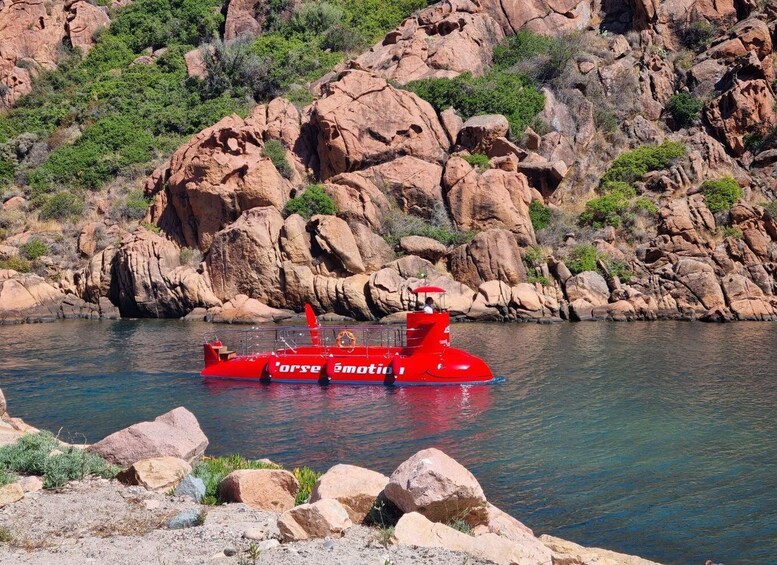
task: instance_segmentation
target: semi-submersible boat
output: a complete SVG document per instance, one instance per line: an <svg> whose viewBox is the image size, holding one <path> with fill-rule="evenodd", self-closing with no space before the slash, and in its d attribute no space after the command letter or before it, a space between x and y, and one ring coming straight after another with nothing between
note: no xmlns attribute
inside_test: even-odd
<svg viewBox="0 0 777 565"><path fill-rule="evenodd" d="M254 328L227 332L236 342L231 350L217 336L204 344L205 367L201 373L203 377L256 380L285 383L416 385L464 385L492 383L497 380L483 360L462 350L450 346L450 315L445 309L408 312L405 328L387 325L356 325L348 326L320 325L310 305L305 306L307 326L295 327ZM412 291L417 297L438 294L442 297L445 291L438 287L420 287Z"/></svg>

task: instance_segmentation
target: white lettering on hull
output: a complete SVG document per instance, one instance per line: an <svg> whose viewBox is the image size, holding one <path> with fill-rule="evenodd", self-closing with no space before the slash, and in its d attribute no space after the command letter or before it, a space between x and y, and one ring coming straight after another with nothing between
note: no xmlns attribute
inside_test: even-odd
<svg viewBox="0 0 777 565"><path fill-rule="evenodd" d="M333 365L332 372L336 374L385 375L392 375L393 371L391 366L384 366L383 364L357 365L345 365L338 362ZM305 374L310 373L319 374L322 369L322 365L292 364L278 364L277 369L279 373L301 373ZM400 368L400 374L404 373L404 368Z"/></svg>

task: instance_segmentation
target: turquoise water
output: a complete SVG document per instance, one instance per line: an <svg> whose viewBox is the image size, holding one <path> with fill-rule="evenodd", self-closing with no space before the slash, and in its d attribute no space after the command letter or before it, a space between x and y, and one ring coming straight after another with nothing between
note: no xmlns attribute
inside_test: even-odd
<svg viewBox="0 0 777 565"><path fill-rule="evenodd" d="M201 335L221 329L210 325L151 321L93 322L73 321L54 324L0 327L0 381L13 415L74 440L96 441L116 429L183 405L195 413L210 440L212 454L240 453L250 457L269 457L288 466L308 464L321 471L338 462L361 464L387 473L420 448L437 446L459 460L478 477L489 499L536 530L588 545L605 547L674 564L702 564L708 559L728 565L775 563L777 541L777 326L770 324L711 325L667 322L623 324L495 325L470 324L453 326L454 343L484 357L508 381L491 387L449 388L320 387L313 385L271 385L201 381Z"/></svg>

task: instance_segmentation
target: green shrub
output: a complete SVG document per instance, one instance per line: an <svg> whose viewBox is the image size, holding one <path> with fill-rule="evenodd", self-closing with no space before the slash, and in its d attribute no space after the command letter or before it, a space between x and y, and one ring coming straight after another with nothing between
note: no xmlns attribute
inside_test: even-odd
<svg viewBox="0 0 777 565"><path fill-rule="evenodd" d="M632 183L641 179L647 172L665 169L677 159L685 155L686 151L685 146L678 142L666 141L660 145L654 146L644 146L622 154L614 160L602 179L602 183L619 182Z"/></svg>
<svg viewBox="0 0 777 565"><path fill-rule="evenodd" d="M41 208L40 215L41 219L54 219L61 220L79 216L84 213L84 198L70 192L60 192L48 198Z"/></svg>
<svg viewBox="0 0 777 565"><path fill-rule="evenodd" d="M684 46L693 50L701 50L705 49L715 35L715 28L705 20L700 19L693 22L686 26L681 35L681 40Z"/></svg>
<svg viewBox="0 0 777 565"><path fill-rule="evenodd" d="M775 201L770 201L761 203L760 206L763 207L772 219L777 219L777 200L773 200Z"/></svg>
<svg viewBox="0 0 777 565"><path fill-rule="evenodd" d="M305 465L304 467L298 468L293 468L292 473L298 481L300 485L300 488L295 500L295 506L307 502L317 481L321 475L321 473L314 471Z"/></svg>
<svg viewBox="0 0 777 565"><path fill-rule="evenodd" d="M472 166L482 170L489 168L490 164L490 160L488 156L484 154L478 153L463 156L464 160Z"/></svg>
<svg viewBox="0 0 777 565"><path fill-rule="evenodd" d="M270 140L265 143L262 152L262 154L271 160L276 169L283 177L287 179L291 178L293 171L286 157L286 149L280 141L276 140Z"/></svg>
<svg viewBox="0 0 777 565"><path fill-rule="evenodd" d="M703 181L700 191L704 194L707 206L711 212L716 213L729 210L737 200L743 196L743 192L736 180L731 177L727 177L720 179Z"/></svg>
<svg viewBox="0 0 777 565"><path fill-rule="evenodd" d="M579 220L581 224L591 225L597 228L608 226L619 227L623 222L630 208L630 199L636 195L635 190L628 184L624 182L611 182L604 185L605 194L587 202L584 212L580 215Z"/></svg>
<svg viewBox="0 0 777 565"><path fill-rule="evenodd" d="M617 277L622 281L627 283L634 277L634 273L631 269L628 264L622 261L613 260L606 256L602 258L605 263L610 276Z"/></svg>
<svg viewBox="0 0 777 565"><path fill-rule="evenodd" d="M732 226L723 226L720 230L722 237L726 238L731 237L735 239L743 239L743 232L739 228Z"/></svg>
<svg viewBox="0 0 777 565"><path fill-rule="evenodd" d="M698 117L703 107L703 103L687 92L680 92L673 95L668 101L665 108L672 116L676 124L680 127L686 127L691 125Z"/></svg>
<svg viewBox="0 0 777 565"><path fill-rule="evenodd" d="M533 267L539 267L547 263L547 256L543 248L538 245L533 245L525 248L523 251L523 260L529 265Z"/></svg>
<svg viewBox="0 0 777 565"><path fill-rule="evenodd" d="M7 269L14 270L20 273L26 273L31 272L32 268L30 262L26 259L19 256L15 256L0 260L0 269Z"/></svg>
<svg viewBox="0 0 777 565"><path fill-rule="evenodd" d="M509 70L525 74L540 84L546 84L561 76L568 64L575 56L579 50L579 39L577 35L555 37L538 35L528 30L523 30L508 37L494 49L493 64L496 69Z"/></svg>
<svg viewBox="0 0 777 565"><path fill-rule="evenodd" d="M216 504L220 501L218 493L218 485L225 477L233 471L241 469L277 469L281 468L280 466L252 460L246 459L236 454L224 457L206 457L195 464L192 471L192 475L203 480L206 488L206 493L203 499L203 504Z"/></svg>
<svg viewBox="0 0 777 565"><path fill-rule="evenodd" d="M318 36L323 34L329 30L333 26L341 24L345 12L339 7L325 0L318 2L310 2L301 4L296 7L292 16L289 22L289 27L292 32L302 36Z"/></svg>
<svg viewBox="0 0 777 565"><path fill-rule="evenodd" d="M29 260L34 260L48 253L48 247L44 242L38 239L33 239L19 248L22 255Z"/></svg>
<svg viewBox="0 0 777 565"><path fill-rule="evenodd" d="M63 447L50 432L42 431L35 434L29 434L21 437L16 443L0 448L0 469L21 474L43 476L44 488L58 488L71 480L79 480L91 475L110 478L116 475L118 468L108 465L106 461L97 455L75 447ZM59 450L58 454L51 455L53 450Z"/></svg>
<svg viewBox="0 0 777 565"><path fill-rule="evenodd" d="M114 478L119 471L117 467L110 465L98 455L75 447L60 448L62 454L48 457L45 461L43 471L44 481L43 488L60 488L70 481L75 480L80 480L88 476L96 476L104 478Z"/></svg>
<svg viewBox="0 0 777 565"><path fill-rule="evenodd" d="M0 155L0 188L10 185L13 181L17 164L14 159L4 158Z"/></svg>
<svg viewBox="0 0 777 565"><path fill-rule="evenodd" d="M443 206L431 221L413 215L405 214L398 210L393 210L384 216L382 231L384 238L392 247L397 245L400 239L407 236L420 236L432 238L448 246L459 245L470 242L474 237L476 233L455 229L447 218L447 213Z"/></svg>
<svg viewBox="0 0 777 565"><path fill-rule="evenodd" d="M642 212L649 216L653 216L657 214L659 209L657 205L653 201L648 198L643 196L635 199L632 204L633 211L637 213Z"/></svg>
<svg viewBox="0 0 777 565"><path fill-rule="evenodd" d="M13 539L13 535L10 529L4 526L0 527L0 542L5 543L11 542Z"/></svg>
<svg viewBox="0 0 777 565"><path fill-rule="evenodd" d="M597 260L599 257L599 253L594 245L588 244L578 244L570 252L569 256L565 262L570 271L575 275L585 271L598 271Z"/></svg>
<svg viewBox="0 0 777 565"><path fill-rule="evenodd" d="M521 62L538 55L548 53L552 48L555 38L548 36L537 34L529 30L521 30L514 34L509 36L493 49L493 64L496 68L505 69L509 69Z"/></svg>
<svg viewBox="0 0 777 565"><path fill-rule="evenodd" d="M546 276L539 274L535 271L531 271L527 273L527 282L531 284L539 284L543 286L549 286L551 283L549 279Z"/></svg>
<svg viewBox="0 0 777 565"><path fill-rule="evenodd" d="M201 49L203 59L206 71L206 75L201 84L201 95L206 99L216 98L228 93L232 96L245 96L257 99L269 98L278 93L279 86L273 82L270 76L271 61L254 53L252 45L248 40L240 38L229 43L225 43L218 39Z"/></svg>
<svg viewBox="0 0 777 565"><path fill-rule="evenodd" d="M284 210L286 215L298 214L307 219L319 214L326 215L333 215L337 213L337 208L332 198L328 196L321 185L310 185L302 194L291 199L287 203Z"/></svg>
<svg viewBox="0 0 777 565"><path fill-rule="evenodd" d="M122 217L131 220L141 220L146 214L150 204L150 202L146 197L142 190L132 190L127 195L124 204L121 208L120 213Z"/></svg>
<svg viewBox="0 0 777 565"><path fill-rule="evenodd" d="M14 482L18 479L17 475L2 468L0 468L0 487L10 484Z"/></svg>
<svg viewBox="0 0 777 565"><path fill-rule="evenodd" d="M544 229L550 224L551 218L551 210L541 202L537 200L532 200L529 207L529 214L533 228L534 228L535 232Z"/></svg>
<svg viewBox="0 0 777 565"><path fill-rule="evenodd" d="M439 111L452 106L466 118L482 114L503 114L508 120L513 134L520 134L533 123L538 113L543 110L545 101L544 96L527 76L499 70L492 70L483 76L475 77L466 73L452 79L439 78L425 79L408 83L405 87L427 101Z"/></svg>

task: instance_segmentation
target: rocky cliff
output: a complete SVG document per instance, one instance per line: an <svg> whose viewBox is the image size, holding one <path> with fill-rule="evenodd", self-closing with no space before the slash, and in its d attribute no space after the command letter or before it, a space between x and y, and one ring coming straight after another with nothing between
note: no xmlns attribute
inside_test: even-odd
<svg viewBox="0 0 777 565"><path fill-rule="evenodd" d="M54 255L39 269L48 282L3 270L0 309L6 320L27 319L29 308L46 308L46 316L107 315L196 318L251 321L275 319L310 302L316 309L364 320L378 318L412 307L410 289L425 281L447 288L447 307L460 318L493 320L640 319L771 320L777 318L775 259L777 255L777 120L773 44L777 22L777 3L745 0L610 1L540 0L529 2L447 0L416 11L365 52L351 54L309 88L315 99L307 105L282 97L269 98L242 115L231 114L191 137L146 177L134 177L148 205L140 224L110 218L112 191L89 197L91 221L71 221L69 238L77 235L81 258L68 264ZM14 33L16 4L0 5L0 30L21 39L0 53L0 79L9 105L30 89L29 77L19 81L22 50L46 68L56 65L56 57L39 55L64 38L88 48L70 15L36 32ZM262 38L264 11L232 1L226 13L225 39L236 44L250 35ZM1 252L6 259L27 250L43 226L27 224L7 232ZM222 43L190 52L186 59L208 63L189 72L214 77ZM65 10L99 11L78 29L94 29L109 22L100 9L80 1ZM36 198L23 190L5 198L4 210L34 207ZM289 9L292 23L305 3ZM153 54L143 64L158 65Z"/></svg>

